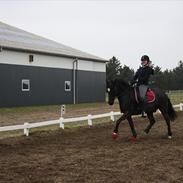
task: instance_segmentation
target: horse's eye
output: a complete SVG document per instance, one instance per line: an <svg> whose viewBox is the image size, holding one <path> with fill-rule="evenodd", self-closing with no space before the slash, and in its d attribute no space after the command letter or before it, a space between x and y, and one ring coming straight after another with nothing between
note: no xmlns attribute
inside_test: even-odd
<svg viewBox="0 0 183 183"><path fill-rule="evenodd" d="M107 91L110 92L110 88L107 88Z"/></svg>

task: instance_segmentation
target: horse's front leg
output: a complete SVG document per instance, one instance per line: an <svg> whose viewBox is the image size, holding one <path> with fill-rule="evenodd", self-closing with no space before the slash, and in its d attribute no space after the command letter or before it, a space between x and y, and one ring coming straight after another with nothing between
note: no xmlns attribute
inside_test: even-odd
<svg viewBox="0 0 183 183"><path fill-rule="evenodd" d="M127 112L123 114L116 122L116 123L112 136L113 139L116 139L118 136L117 132L118 134L118 129L120 124L123 120L127 119L128 116L129 118L129 113Z"/></svg>
<svg viewBox="0 0 183 183"><path fill-rule="evenodd" d="M133 121L131 117L131 115L127 117L127 119L131 129L133 135L132 140L135 139L136 139L137 135L134 125Z"/></svg>

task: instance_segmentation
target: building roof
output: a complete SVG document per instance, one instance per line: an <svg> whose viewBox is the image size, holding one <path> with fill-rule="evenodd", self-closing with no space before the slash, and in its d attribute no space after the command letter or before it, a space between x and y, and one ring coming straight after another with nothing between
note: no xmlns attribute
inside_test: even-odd
<svg viewBox="0 0 183 183"><path fill-rule="evenodd" d="M56 55L66 57L82 59L86 60L90 60L104 62L108 61L104 59L84 52L73 48L62 44L31 33L9 25L4 23L0 22L0 47L7 49L9 49L27 51L39 53L43 53L52 55Z"/></svg>

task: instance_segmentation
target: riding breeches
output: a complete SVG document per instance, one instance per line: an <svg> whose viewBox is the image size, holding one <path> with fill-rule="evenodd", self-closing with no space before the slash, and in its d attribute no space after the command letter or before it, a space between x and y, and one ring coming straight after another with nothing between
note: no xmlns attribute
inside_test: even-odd
<svg viewBox="0 0 183 183"><path fill-rule="evenodd" d="M139 90L140 96L144 101L145 97L148 87L147 85L139 85Z"/></svg>

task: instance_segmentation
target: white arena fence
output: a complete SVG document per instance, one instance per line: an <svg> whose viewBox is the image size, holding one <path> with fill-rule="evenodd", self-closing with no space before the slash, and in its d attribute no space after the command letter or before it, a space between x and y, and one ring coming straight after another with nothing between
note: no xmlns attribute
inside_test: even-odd
<svg viewBox="0 0 183 183"><path fill-rule="evenodd" d="M64 125L65 123L76 122L87 121L89 126L92 126L92 120L95 119L107 117L110 117L111 120L114 121L114 116L122 114L119 112L115 112L111 111L110 113L101 114L97 115L90 115L82 117L72 118L65 118L65 119L62 117L56 120L44 121L45 122L28 123L24 123L23 125L19 125L9 126L0 127L0 132L12 131L17 130L23 130L24 134L24 135L29 136L29 129L33 128L46 126L58 124L60 128L64 129ZM182 110L183 112L183 103L181 103L177 105L172 106L175 108L179 108L181 112Z"/></svg>

